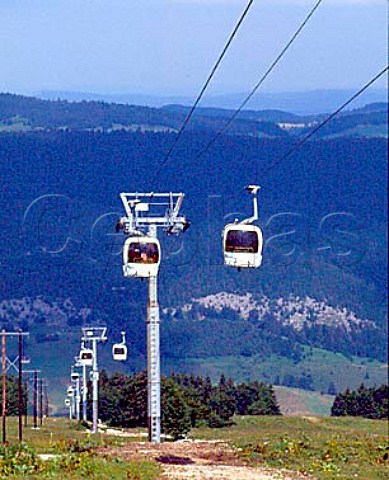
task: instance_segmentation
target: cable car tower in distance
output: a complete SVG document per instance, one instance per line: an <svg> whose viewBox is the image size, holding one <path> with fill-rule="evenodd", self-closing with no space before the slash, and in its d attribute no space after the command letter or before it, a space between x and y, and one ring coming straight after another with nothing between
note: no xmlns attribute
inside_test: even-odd
<svg viewBox="0 0 389 480"><path fill-rule="evenodd" d="M129 237L124 241L123 252L123 275L128 278L149 278L147 318L147 353L148 409L148 423L149 441L159 444L161 436L160 351L160 328L159 309L157 291L157 277L161 260L161 247L157 237L157 229L162 228L167 234L177 235L186 231L190 224L186 218L179 214L184 197L184 193L121 193L120 196L126 213L126 217L121 217L116 226L116 232L122 231Z"/></svg>

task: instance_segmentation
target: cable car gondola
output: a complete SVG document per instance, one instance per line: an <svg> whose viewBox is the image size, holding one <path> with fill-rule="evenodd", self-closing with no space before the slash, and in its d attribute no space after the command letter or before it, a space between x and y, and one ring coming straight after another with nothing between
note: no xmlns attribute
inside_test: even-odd
<svg viewBox="0 0 389 480"><path fill-rule="evenodd" d="M123 251L123 273L125 277L136 277L147 278L157 276L159 268L161 253L160 244L157 238L146 236L131 236L125 240Z"/></svg>
<svg viewBox="0 0 389 480"><path fill-rule="evenodd" d="M82 347L80 352L79 359L79 363L84 366L91 367L93 366L93 351L94 350L83 347Z"/></svg>
<svg viewBox="0 0 389 480"><path fill-rule="evenodd" d="M224 261L225 265L240 268L256 268L260 267L262 260L263 237L261 229L257 226L249 224L243 224L235 223L226 225L223 232L223 239Z"/></svg>
<svg viewBox="0 0 389 480"><path fill-rule="evenodd" d="M253 216L242 221L228 224L224 227L223 234L223 243L224 265L239 268L259 268L262 262L263 236L261 229L257 226L251 223L258 220L258 216L257 193L260 187L256 185L250 185L245 188L253 195Z"/></svg>
<svg viewBox="0 0 389 480"><path fill-rule="evenodd" d="M21 363L27 365L25 364L30 364L31 360L30 357L26 356L22 356L21 361Z"/></svg>
<svg viewBox="0 0 389 480"><path fill-rule="evenodd" d="M122 334L122 342L113 345L112 350L113 359L116 361L126 361L127 357L127 347L125 341L125 332L121 332Z"/></svg>

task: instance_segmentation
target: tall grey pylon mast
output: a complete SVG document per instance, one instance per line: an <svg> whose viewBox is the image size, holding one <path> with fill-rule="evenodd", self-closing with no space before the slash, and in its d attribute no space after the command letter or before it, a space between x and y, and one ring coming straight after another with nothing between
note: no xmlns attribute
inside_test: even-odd
<svg viewBox="0 0 389 480"><path fill-rule="evenodd" d="M184 193L121 193L120 196L127 216L120 218L117 225L117 231L122 230L128 237L124 243L123 254L123 273L125 277L149 278L148 292L147 323L147 374L148 406L148 423L149 441L159 444L161 437L161 391L160 368L160 325L157 282L161 253L161 249L157 236L158 228L162 228L167 234L177 235L185 231L190 225L187 219L179 213L184 197Z"/></svg>
<svg viewBox="0 0 389 480"><path fill-rule="evenodd" d="M92 370L90 373L90 378L92 382L92 426L91 433L98 433L98 388L99 376L97 356L97 344L100 342L104 342L108 340L106 334L107 328L105 327L82 327L83 337L81 338L82 342L86 343L88 342L92 343L93 357Z"/></svg>

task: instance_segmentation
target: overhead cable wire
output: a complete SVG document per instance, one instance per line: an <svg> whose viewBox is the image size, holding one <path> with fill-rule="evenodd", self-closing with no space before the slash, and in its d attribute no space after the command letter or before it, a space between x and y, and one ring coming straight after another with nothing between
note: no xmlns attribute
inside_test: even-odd
<svg viewBox="0 0 389 480"><path fill-rule="evenodd" d="M328 123L343 110L352 102L364 92L387 72L389 68L389 66L387 66L376 75L359 90L354 94L335 111L331 114L323 121L319 124L311 131L306 135L285 154L279 159L272 163L268 169L264 172L264 177L266 177L272 169L281 163L288 158L298 149L304 144L319 130Z"/></svg>
<svg viewBox="0 0 389 480"><path fill-rule="evenodd" d="M208 150L217 140L228 128L243 109L255 94L279 62L296 39L305 26L311 18L320 5L324 0L318 0L307 16L292 36L288 42L267 70L256 84L248 95L238 108L235 111L223 127L209 142L203 150L196 155L195 160L196 160L206 153Z"/></svg>
<svg viewBox="0 0 389 480"><path fill-rule="evenodd" d="M238 31L249 11L251 7L255 0L249 0L249 1L245 9L241 15L237 23L229 37L223 49L211 71L208 77L183 123L175 138L175 140L168 151L155 175L154 179L160 172L169 159L181 136L194 113L197 107L210 83L224 57Z"/></svg>

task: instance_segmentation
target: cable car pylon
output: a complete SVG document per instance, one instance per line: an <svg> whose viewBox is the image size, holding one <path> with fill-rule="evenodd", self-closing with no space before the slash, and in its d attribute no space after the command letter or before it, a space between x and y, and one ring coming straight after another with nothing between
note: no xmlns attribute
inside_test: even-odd
<svg viewBox="0 0 389 480"><path fill-rule="evenodd" d="M224 265L237 268L260 268L262 261L263 237L262 230L256 225L252 224L259 219L257 194L260 189L259 185L249 185L245 188L253 195L253 215L250 217L241 221L236 220L234 223L230 223L225 226L222 234L223 242Z"/></svg>
<svg viewBox="0 0 389 480"><path fill-rule="evenodd" d="M162 228L168 235L177 235L186 231L190 224L186 217L179 214L184 197L184 193L121 193L120 195L126 214L118 220L116 227L118 233L121 229L128 237L123 244L123 275L127 278L149 278L148 288L147 325L147 359L148 423L149 441L159 443L161 439L161 390L160 367L160 324L157 281L161 256L161 247L157 237L158 228Z"/></svg>

